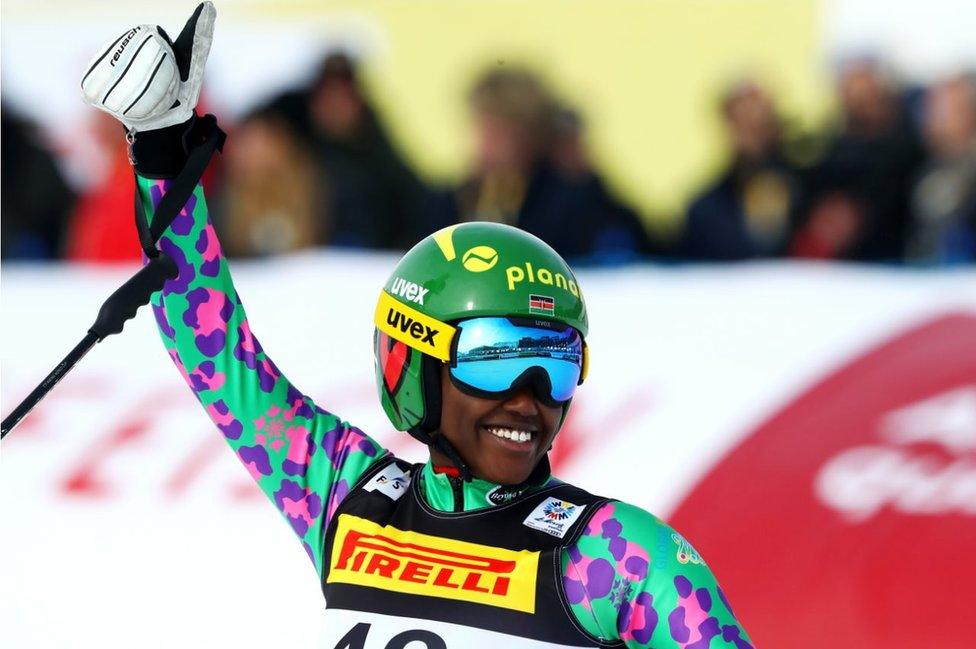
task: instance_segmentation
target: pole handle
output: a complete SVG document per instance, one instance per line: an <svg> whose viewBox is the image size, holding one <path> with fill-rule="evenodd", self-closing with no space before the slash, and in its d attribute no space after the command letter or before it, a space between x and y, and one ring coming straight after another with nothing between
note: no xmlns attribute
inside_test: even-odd
<svg viewBox="0 0 976 649"><path fill-rule="evenodd" d="M101 307L95 321L88 331L98 337L98 343L110 335L120 333L123 329L125 322L133 318L140 307L148 303L153 292L161 290L165 281L176 277L179 271L175 262L167 255L160 253L149 261L144 267L108 297Z"/></svg>
<svg viewBox="0 0 976 649"><path fill-rule="evenodd" d="M74 366L94 345L110 335L122 332L126 321L134 317L140 307L150 301L152 293L162 289L165 281L177 277L179 270L175 262L165 254L159 253L118 289L102 304L95 322L82 340L14 410L0 425L0 439L6 436L33 408Z"/></svg>

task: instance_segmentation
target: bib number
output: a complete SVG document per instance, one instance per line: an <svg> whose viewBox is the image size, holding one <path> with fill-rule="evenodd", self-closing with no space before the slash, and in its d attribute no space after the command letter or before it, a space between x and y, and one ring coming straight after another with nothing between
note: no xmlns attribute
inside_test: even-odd
<svg viewBox="0 0 976 649"><path fill-rule="evenodd" d="M383 649L407 649L410 644L416 642L408 649L448 649L445 641L438 635L430 631L418 629L402 631L390 639ZM334 649L365 649L367 636L371 627L370 623L360 622L348 631L339 641Z"/></svg>
<svg viewBox="0 0 976 649"><path fill-rule="evenodd" d="M579 645L566 645L531 639L476 627L403 615L396 616L348 609L327 608L325 616L325 635L320 646L330 649L510 649L579 649Z"/></svg>

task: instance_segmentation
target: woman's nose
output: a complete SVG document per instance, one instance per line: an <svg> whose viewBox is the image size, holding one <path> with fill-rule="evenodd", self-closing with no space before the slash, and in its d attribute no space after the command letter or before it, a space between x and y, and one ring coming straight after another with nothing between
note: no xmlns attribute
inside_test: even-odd
<svg viewBox="0 0 976 649"><path fill-rule="evenodd" d="M535 396L529 386L523 386L503 402L503 407L511 412L524 416L533 416L539 414L539 406Z"/></svg>

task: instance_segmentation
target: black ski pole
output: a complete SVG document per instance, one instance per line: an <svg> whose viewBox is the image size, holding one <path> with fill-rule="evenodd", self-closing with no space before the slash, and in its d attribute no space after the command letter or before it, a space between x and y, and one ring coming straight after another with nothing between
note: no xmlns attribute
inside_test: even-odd
<svg viewBox="0 0 976 649"><path fill-rule="evenodd" d="M164 254L160 253L128 280L103 303L95 321L84 337L33 391L0 423L0 438L5 437L48 393L77 363L94 345L109 336L121 332L126 321L135 316L139 308L150 301L152 293L161 290L166 280L177 277L178 269L174 261Z"/></svg>
<svg viewBox="0 0 976 649"><path fill-rule="evenodd" d="M216 118L209 114L200 118L194 117L183 135L183 145L189 149L184 167L171 182L169 189L157 205L151 225L143 212L144 206L137 194L135 203L140 241L150 261L106 300L100 309L95 322L81 341L0 425L0 438L5 437L19 422L74 366L94 345L108 336L122 331L125 321L134 317L139 307L149 302L152 293L161 290L165 281L178 275L178 268L173 260L156 249L155 244L187 203L215 151L221 151L226 135L217 125Z"/></svg>

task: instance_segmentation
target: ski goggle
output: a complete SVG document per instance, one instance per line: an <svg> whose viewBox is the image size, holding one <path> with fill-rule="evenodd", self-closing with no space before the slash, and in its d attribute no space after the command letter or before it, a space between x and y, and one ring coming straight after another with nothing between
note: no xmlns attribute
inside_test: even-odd
<svg viewBox="0 0 976 649"><path fill-rule="evenodd" d="M452 381L465 392L484 398L499 398L524 385L531 385L539 398L551 405L559 405L571 399L577 387L585 378L588 363L586 346L578 331L569 326L544 320L510 317L478 317L456 323L456 332L452 342L449 372Z"/></svg>

